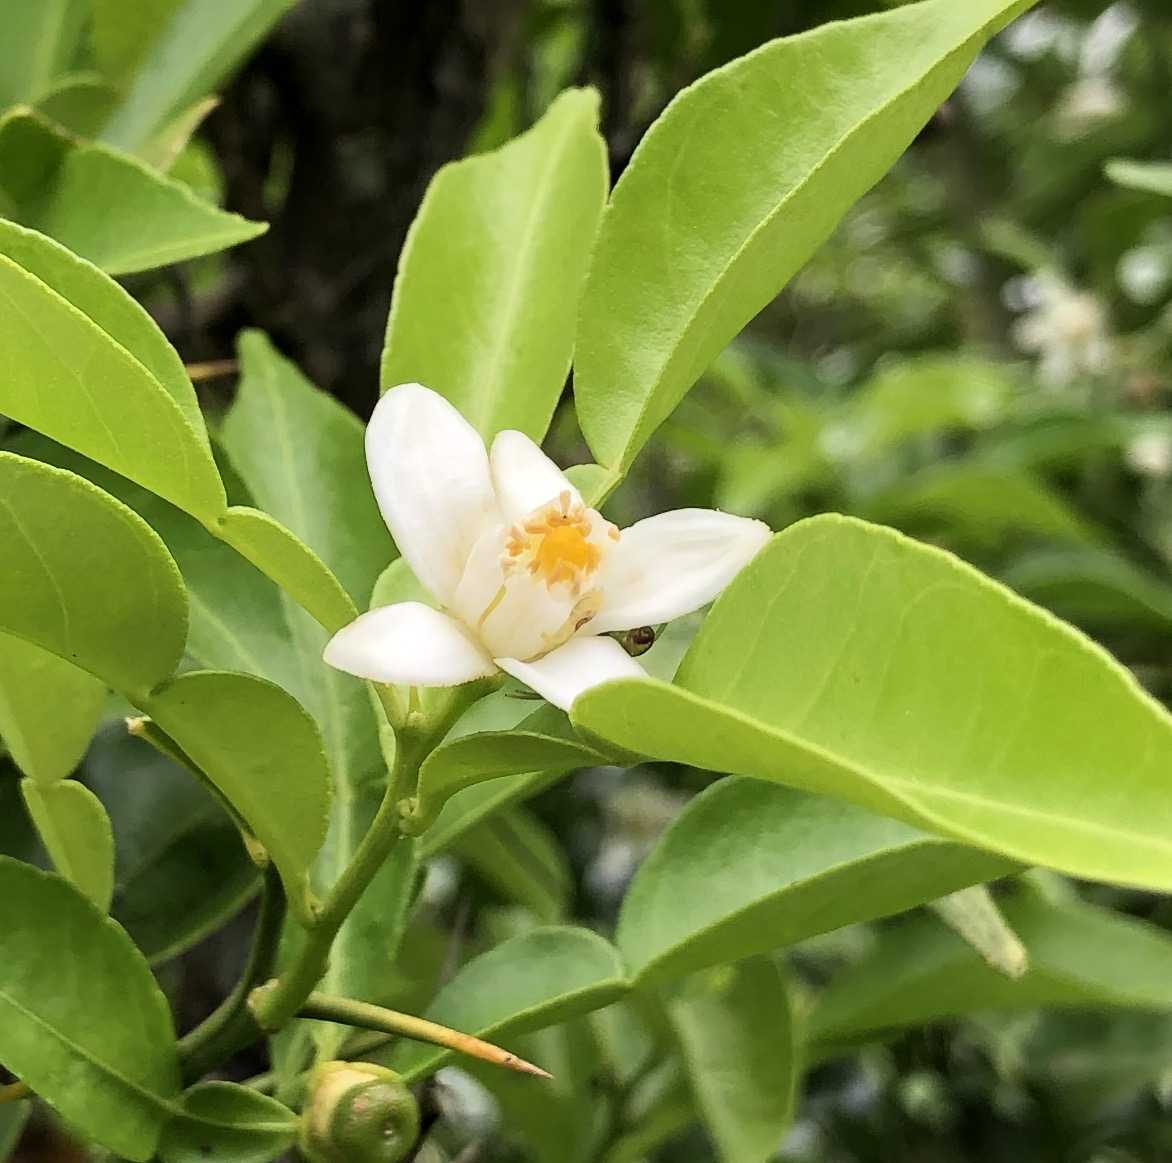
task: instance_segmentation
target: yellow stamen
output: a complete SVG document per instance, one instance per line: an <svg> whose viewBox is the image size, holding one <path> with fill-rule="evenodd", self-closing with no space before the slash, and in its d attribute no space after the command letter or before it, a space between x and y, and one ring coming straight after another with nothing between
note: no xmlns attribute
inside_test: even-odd
<svg viewBox="0 0 1172 1163"><path fill-rule="evenodd" d="M567 490L559 498L531 514L519 525L512 528L506 543L505 565L508 570L523 567L533 576L544 581L548 589L560 584L568 585L575 595L579 592L583 581L596 571L601 561L601 551L589 540L592 529L591 515L581 503L575 503ZM613 539L617 531L608 525L608 532Z"/></svg>

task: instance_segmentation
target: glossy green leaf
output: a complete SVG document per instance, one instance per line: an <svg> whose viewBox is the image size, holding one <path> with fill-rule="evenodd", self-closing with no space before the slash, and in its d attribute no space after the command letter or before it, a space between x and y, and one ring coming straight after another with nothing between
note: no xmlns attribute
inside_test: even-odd
<svg viewBox="0 0 1172 1163"><path fill-rule="evenodd" d="M26 777L22 782L22 792L30 815L56 870L83 892L103 913L109 910L114 884L114 839L110 821L100 800L86 787L72 780L63 780L44 786Z"/></svg>
<svg viewBox="0 0 1172 1163"><path fill-rule="evenodd" d="M1126 188L1159 194L1172 197L1172 163L1154 162L1142 162L1125 159L1115 159L1107 163L1105 169L1107 177L1116 184Z"/></svg>
<svg viewBox="0 0 1172 1163"><path fill-rule="evenodd" d="M1167 890L1172 884L1172 808L1162 775L1172 761L1172 720L1104 650L946 553L853 519L829 515L800 522L779 535L718 599L679 670L676 686L624 679L584 693L573 709L576 724L618 745L707 769L746 774L848 799L961 841L1085 877Z"/></svg>
<svg viewBox="0 0 1172 1163"><path fill-rule="evenodd" d="M0 219L0 252L61 296L140 363L174 401L199 443L209 448L207 434L195 392L180 357L148 312L110 277L48 237Z"/></svg>
<svg viewBox="0 0 1172 1163"><path fill-rule="evenodd" d="M1154 1010L1172 1010L1172 937L1153 925L1080 902L1053 903L1030 891L1002 903L1004 914L1030 952L1030 969L1015 982L994 970L936 918L923 914L884 931L869 955L833 980L809 1018L810 1038L826 1043L852 1041L888 1030L987 1009L1030 1009L1042 1006L1083 1008L1120 1007Z"/></svg>
<svg viewBox="0 0 1172 1163"><path fill-rule="evenodd" d="M453 846L454 853L468 864L485 883L508 902L522 905L542 922L553 923L564 919L572 887L572 876L568 860L553 834L531 813L519 806L498 811L462 835Z"/></svg>
<svg viewBox="0 0 1172 1163"><path fill-rule="evenodd" d="M827 24L798 36L772 42L710 74L679 94L646 134L616 187L603 219L583 299L575 366L575 397L582 429L598 461L619 475L723 347L766 305L830 234L845 212L891 166L962 77L987 37L1032 3L1028 0L928 0L857 20Z"/></svg>
<svg viewBox="0 0 1172 1163"><path fill-rule="evenodd" d="M502 429L518 429L540 441L546 431L569 370L581 289L608 185L606 147L597 130L599 97L592 89L564 92L531 130L494 153L472 157L444 167L433 179L404 245L389 318L381 372L382 389L406 382L419 381L446 396L487 439Z"/></svg>
<svg viewBox="0 0 1172 1163"><path fill-rule="evenodd" d="M702 968L769 951L853 923L900 912L966 885L998 877L1014 868L1004 859L935 837L846 803L754 780L725 778L696 797L670 827L640 867L624 898L615 940L635 981L663 980Z"/></svg>
<svg viewBox="0 0 1172 1163"><path fill-rule="evenodd" d="M168 1007L146 964L123 931L64 880L0 856L0 932L4 933L5 955L0 971L0 1060L67 1120L98 1142L130 1160L145 1161L153 1156L170 1100L179 1090L175 1036Z"/></svg>
<svg viewBox="0 0 1172 1163"><path fill-rule="evenodd" d="M704 1124L715 1143L722 1163L765 1163L774 1157L792 1118L799 1071L794 1023L785 976L773 961L759 957L703 972L687 980L667 1005L668 1016L681 1048L682 1058Z"/></svg>
<svg viewBox="0 0 1172 1163"><path fill-rule="evenodd" d="M79 47L88 7L84 0L5 0L3 38L0 42L0 109L19 102L35 100L47 89L58 74L68 68Z"/></svg>
<svg viewBox="0 0 1172 1163"><path fill-rule="evenodd" d="M363 425L356 415L308 382L295 366L280 355L261 332L244 332L238 345L241 373L236 398L223 424L221 440L259 507L294 532L326 563L353 597L364 602L395 550L373 496L365 462Z"/></svg>
<svg viewBox="0 0 1172 1163"><path fill-rule="evenodd" d="M611 1003L627 989L622 963L612 945L585 929L553 927L536 929L507 941L467 963L438 994L425 1016L461 1031L499 1041L564 1021ZM403 1042L391 1051L387 1063L410 1081L429 1075L449 1060L453 1053L429 1045Z"/></svg>
<svg viewBox="0 0 1172 1163"><path fill-rule="evenodd" d="M212 1158L219 1163L269 1163L284 1153L297 1136L298 1120L294 1112L273 1098L232 1082L213 1081L198 1084L184 1093L179 1103L182 1112L167 1125L159 1149L160 1163L202 1163Z"/></svg>
<svg viewBox="0 0 1172 1163"><path fill-rule="evenodd" d="M173 672L182 654L186 632L186 606L180 575L158 536L133 512L77 475L0 451L0 542L5 548L5 568L0 573L0 630L30 641L95 674L126 693L141 697Z"/></svg>
<svg viewBox="0 0 1172 1163"><path fill-rule="evenodd" d="M0 411L145 486L206 523L218 519L225 509L224 492L192 390L175 353L166 354L166 342L147 316L110 278L48 239L8 222L0 222Z"/></svg>
<svg viewBox="0 0 1172 1163"><path fill-rule="evenodd" d="M101 717L106 695L105 684L57 656L27 641L0 633L0 734L18 767L29 777L46 784L68 777L80 761Z"/></svg>
<svg viewBox="0 0 1172 1163"><path fill-rule="evenodd" d="M121 275L150 269L213 253L255 238L267 228L198 198L190 188L148 167L142 161L104 145L79 140L32 110L16 109L0 119L0 187L8 217L52 237L110 274Z"/></svg>
<svg viewBox="0 0 1172 1163"><path fill-rule="evenodd" d="M291 531L267 514L248 506L232 506L223 516L216 528L216 535L231 546L273 581L328 631L335 632L358 616L354 603L326 564Z"/></svg>
<svg viewBox="0 0 1172 1163"><path fill-rule="evenodd" d="M420 770L416 806L409 820L413 828L424 829L432 823L448 799L464 789L484 781L531 772L551 771L564 772L574 768L609 762L603 754L577 737L563 714L548 706L542 706L510 731L476 731L451 737L427 757Z"/></svg>
<svg viewBox="0 0 1172 1163"><path fill-rule="evenodd" d="M105 141L135 151L178 113L216 88L254 48L279 18L292 6L292 0L152 0L149 4L124 4L114 0L98 0L95 10L97 44L106 44L105 62L123 74L133 65L133 76L124 79L128 90L124 101L103 131Z"/></svg>
<svg viewBox="0 0 1172 1163"><path fill-rule="evenodd" d="M37 433L25 431L10 441L10 448L21 455L77 473L135 511L161 537L184 578L190 614L186 656L204 669L236 670L272 680L304 702L313 684L294 646L286 604L276 586L230 546L216 538L200 523L152 492Z"/></svg>
<svg viewBox="0 0 1172 1163"><path fill-rule="evenodd" d="M330 795L330 776L319 732L310 715L283 689L248 675L206 671L185 673L154 694L144 707L156 722L202 770L248 824L280 870L293 911L304 920L309 920L308 872L325 838Z"/></svg>
<svg viewBox="0 0 1172 1163"><path fill-rule="evenodd" d="M232 917L258 889L258 871L246 853L237 827L216 801L191 775L128 732L122 723L112 723L99 734L86 757L82 774L108 810L114 832L116 857L114 894L111 912L150 961L159 962L182 953Z"/></svg>

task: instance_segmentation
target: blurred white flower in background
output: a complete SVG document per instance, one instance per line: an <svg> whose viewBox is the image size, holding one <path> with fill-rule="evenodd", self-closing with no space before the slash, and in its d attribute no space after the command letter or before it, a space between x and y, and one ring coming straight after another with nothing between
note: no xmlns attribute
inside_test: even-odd
<svg viewBox="0 0 1172 1163"><path fill-rule="evenodd" d="M1065 387L1084 377L1102 374L1109 366L1112 348L1107 314L1103 303L1094 294L1076 289L1052 272L1042 272L1017 284L1017 300L1026 309L1014 327L1014 341L1021 350L1039 357L1037 372L1041 382L1050 387Z"/></svg>
<svg viewBox="0 0 1172 1163"><path fill-rule="evenodd" d="M1127 104L1125 95L1110 77L1103 75L1093 75L1079 78L1064 90L1054 113L1055 135L1064 140L1074 140L1093 128L1097 123L1116 117L1125 111Z"/></svg>
<svg viewBox="0 0 1172 1163"><path fill-rule="evenodd" d="M1078 55L1078 77L1060 97L1054 116L1055 133L1061 139L1072 140L1095 128L1097 123L1119 116L1127 109L1126 95L1113 78L1124 48L1138 26L1138 18L1127 3L1116 3L1106 10L1093 22L1082 41Z"/></svg>
<svg viewBox="0 0 1172 1163"><path fill-rule="evenodd" d="M1147 431L1133 438L1125 448L1125 459L1130 468L1140 475L1162 478L1172 474L1172 434L1161 431Z"/></svg>

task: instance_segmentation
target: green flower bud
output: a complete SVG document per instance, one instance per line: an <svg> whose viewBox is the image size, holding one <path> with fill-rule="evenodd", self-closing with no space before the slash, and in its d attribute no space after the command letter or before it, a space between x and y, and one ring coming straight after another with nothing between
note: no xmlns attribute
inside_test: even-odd
<svg viewBox="0 0 1172 1163"><path fill-rule="evenodd" d="M414 1097L395 1072L370 1063L333 1061L317 1066L310 1079L308 1099L303 1111L299 1137L300 1150L310 1163L399 1163L416 1143L420 1129L419 1111Z"/></svg>

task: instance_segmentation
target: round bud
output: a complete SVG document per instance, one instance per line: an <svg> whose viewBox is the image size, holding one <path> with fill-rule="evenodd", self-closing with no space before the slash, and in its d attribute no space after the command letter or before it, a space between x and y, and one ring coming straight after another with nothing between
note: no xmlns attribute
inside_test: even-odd
<svg viewBox="0 0 1172 1163"><path fill-rule="evenodd" d="M310 1163L399 1163L416 1143L420 1129L419 1111L414 1097L395 1072L373 1064L335 1061L317 1066L310 1079L308 1098L302 1114L299 1138L300 1151Z"/></svg>

